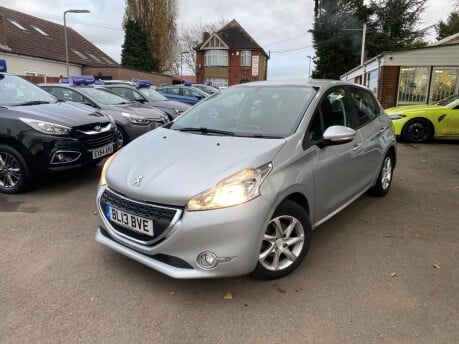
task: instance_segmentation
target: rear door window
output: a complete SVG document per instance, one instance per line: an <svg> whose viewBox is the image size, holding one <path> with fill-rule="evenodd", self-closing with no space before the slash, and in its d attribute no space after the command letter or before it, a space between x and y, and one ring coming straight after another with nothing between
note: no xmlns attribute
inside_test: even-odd
<svg viewBox="0 0 459 344"><path fill-rule="evenodd" d="M379 108L373 96L369 92L365 90L352 87L350 91L351 93L352 104L357 115L358 127L362 126L376 118L379 114Z"/></svg>

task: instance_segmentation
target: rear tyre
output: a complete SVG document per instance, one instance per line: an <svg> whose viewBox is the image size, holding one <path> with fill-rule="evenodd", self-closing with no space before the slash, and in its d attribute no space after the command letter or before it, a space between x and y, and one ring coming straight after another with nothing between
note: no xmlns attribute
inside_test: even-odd
<svg viewBox="0 0 459 344"><path fill-rule="evenodd" d="M394 163L394 158L392 153L388 153L385 157L376 183L370 190L371 194L378 197L382 197L386 195L390 188L392 180L393 175Z"/></svg>
<svg viewBox="0 0 459 344"><path fill-rule="evenodd" d="M421 143L425 142L429 140L433 137L434 130L433 126L430 121L421 118L417 118L410 121L403 127L401 135L403 140L407 142L417 143Z"/></svg>
<svg viewBox="0 0 459 344"><path fill-rule="evenodd" d="M10 194L16 194L25 191L29 183L29 178L28 176L29 172L27 164L21 154L15 149L9 146L4 145L0 145L0 192Z"/></svg>
<svg viewBox="0 0 459 344"><path fill-rule="evenodd" d="M274 213L265 230L263 239L259 254L258 262L256 267L252 274L255 278L266 280L280 278L290 273L302 262L308 251L311 243L312 229L309 218L305 210L295 202L287 200L280 204Z"/></svg>

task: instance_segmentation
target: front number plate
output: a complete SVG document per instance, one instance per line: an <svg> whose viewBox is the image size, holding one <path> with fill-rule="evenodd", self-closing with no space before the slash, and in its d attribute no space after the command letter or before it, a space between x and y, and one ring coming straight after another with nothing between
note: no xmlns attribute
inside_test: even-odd
<svg viewBox="0 0 459 344"><path fill-rule="evenodd" d="M128 213L118 209L114 208L107 204L106 207L106 213L107 219L119 225L129 229L133 231L147 235L153 237L154 233L153 221L145 218Z"/></svg>
<svg viewBox="0 0 459 344"><path fill-rule="evenodd" d="M109 154L113 153L113 144L110 144L92 151L92 158L95 159L102 157Z"/></svg>

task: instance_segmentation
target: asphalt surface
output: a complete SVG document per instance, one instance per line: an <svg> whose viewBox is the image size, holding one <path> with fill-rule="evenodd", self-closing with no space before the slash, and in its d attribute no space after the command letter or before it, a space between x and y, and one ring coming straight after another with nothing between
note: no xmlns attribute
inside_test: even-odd
<svg viewBox="0 0 459 344"><path fill-rule="evenodd" d="M95 213L95 191L101 166L54 177L26 194L18 195L0 195L0 343L315 343L459 343L459 142L435 143L423 145L398 144L398 162L391 191L385 198L363 197L314 232L311 249L305 260L294 273L280 280L263 282L247 276L229 279L205 280L175 280L147 268L94 242L97 220Z"/></svg>

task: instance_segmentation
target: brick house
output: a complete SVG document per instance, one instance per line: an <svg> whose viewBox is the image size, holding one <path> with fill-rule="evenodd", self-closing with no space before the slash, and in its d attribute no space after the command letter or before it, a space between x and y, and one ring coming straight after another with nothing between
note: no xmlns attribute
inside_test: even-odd
<svg viewBox="0 0 459 344"><path fill-rule="evenodd" d="M65 50L64 26L59 24L0 6L0 59L6 60L9 72L22 76L34 82L53 82L67 74ZM152 80L155 84L172 83L174 78L168 75L156 73L149 73L126 69L121 66L109 56L74 30L67 26L67 30L69 62L69 75L93 75L97 78L106 79L129 79L136 78Z"/></svg>
<svg viewBox="0 0 459 344"><path fill-rule="evenodd" d="M391 52L384 52L373 58L366 61L363 66L358 66L339 77L343 80L365 85L374 92L384 108L400 105L433 103L450 95L459 93L459 33L427 47L409 49Z"/></svg>
<svg viewBox="0 0 459 344"><path fill-rule="evenodd" d="M245 82L262 80L266 80L267 76L267 67L269 56L253 38L246 32L236 20L232 20L228 24L218 31L210 34L205 32L203 35L203 41L195 48L196 54L196 78L198 83L212 82L212 84L221 87L225 87Z"/></svg>

